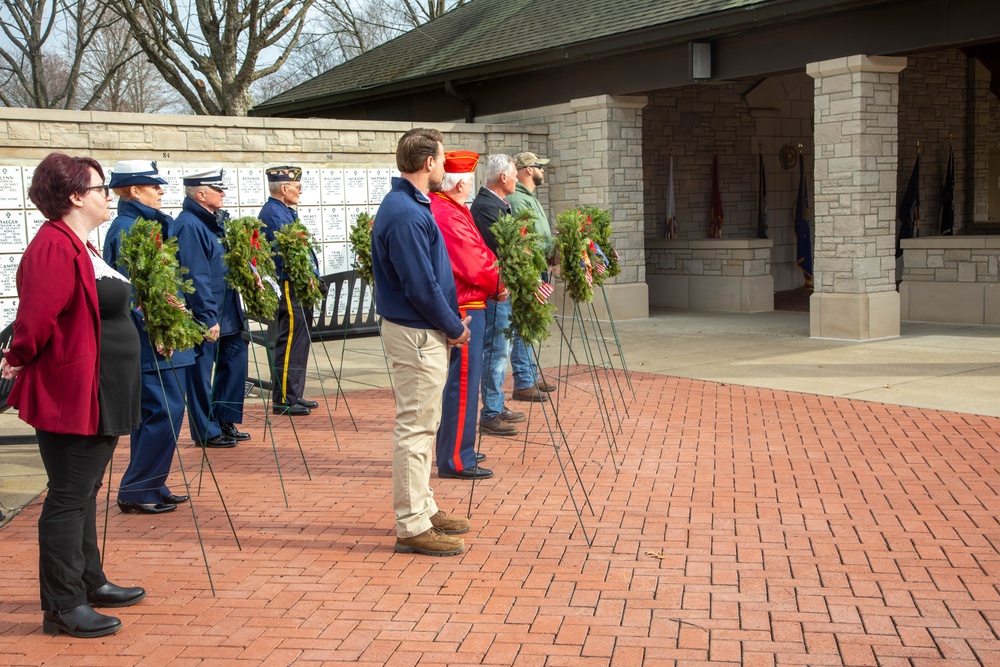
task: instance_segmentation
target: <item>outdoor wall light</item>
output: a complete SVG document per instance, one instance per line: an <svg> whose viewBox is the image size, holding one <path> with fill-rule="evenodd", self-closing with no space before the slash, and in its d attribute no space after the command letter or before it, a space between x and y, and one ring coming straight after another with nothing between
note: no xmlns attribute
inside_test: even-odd
<svg viewBox="0 0 1000 667"><path fill-rule="evenodd" d="M712 75L711 50L711 42L703 41L694 41L690 43L690 71L691 79L696 80L706 80L711 79Z"/></svg>

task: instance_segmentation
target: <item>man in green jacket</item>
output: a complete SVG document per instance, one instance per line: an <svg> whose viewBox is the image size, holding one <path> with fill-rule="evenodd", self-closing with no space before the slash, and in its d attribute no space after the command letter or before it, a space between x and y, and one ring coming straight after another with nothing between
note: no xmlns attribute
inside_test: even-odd
<svg viewBox="0 0 1000 667"><path fill-rule="evenodd" d="M544 182L544 165L548 164L550 160L541 158L530 152L523 152L515 155L515 165L517 169L517 182L515 192L506 198L515 217L523 210L528 209L535 215L534 229L546 242L545 248L546 256L551 264L553 246L552 233L546 214L536 194L536 188Z"/></svg>
<svg viewBox="0 0 1000 667"><path fill-rule="evenodd" d="M507 195L506 199L515 217L525 210L529 210L534 216L534 229L545 241L545 253L547 260L551 264L554 246L550 226L545 212L535 192L536 188L544 182L544 166L550 161L530 152L523 152L516 155L514 159L517 170L517 181L514 193ZM512 341L511 352L511 363L514 380L513 399L527 401L541 401L547 398L542 392L550 392L556 388L554 384L546 382L541 373L535 371L530 348L518 336Z"/></svg>

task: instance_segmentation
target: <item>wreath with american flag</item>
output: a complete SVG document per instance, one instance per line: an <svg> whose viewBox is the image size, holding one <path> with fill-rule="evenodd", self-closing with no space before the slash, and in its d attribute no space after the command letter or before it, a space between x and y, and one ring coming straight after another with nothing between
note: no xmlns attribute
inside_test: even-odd
<svg viewBox="0 0 1000 667"><path fill-rule="evenodd" d="M561 276L572 299L577 302L590 302L593 298L593 273L589 238L586 234L586 218L580 210L572 209L557 216L557 245L559 249Z"/></svg>

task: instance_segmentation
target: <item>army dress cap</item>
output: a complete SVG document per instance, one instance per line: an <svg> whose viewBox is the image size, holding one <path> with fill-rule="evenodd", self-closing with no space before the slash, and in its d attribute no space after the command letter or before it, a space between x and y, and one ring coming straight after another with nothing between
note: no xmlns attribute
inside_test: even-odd
<svg viewBox="0 0 1000 667"><path fill-rule="evenodd" d="M479 160L479 154L474 151L462 150L445 152L445 163L444 167L446 173L473 173Z"/></svg>
<svg viewBox="0 0 1000 667"><path fill-rule="evenodd" d="M269 168L265 170L266 177L268 182L296 182L301 181L302 169L296 166L280 166Z"/></svg>
<svg viewBox="0 0 1000 667"><path fill-rule="evenodd" d="M169 182L159 175L155 161L141 160L118 161L112 171L109 187L114 188L128 187L135 185L165 185Z"/></svg>
<svg viewBox="0 0 1000 667"><path fill-rule="evenodd" d="M183 179L183 186L208 186L222 190L226 189L223 179L224 169L217 166L212 168L196 173L186 175Z"/></svg>
<svg viewBox="0 0 1000 667"><path fill-rule="evenodd" d="M517 169L528 168L528 167L541 166L548 164L551 160L542 158L531 152L523 152L518 154L514 157L516 166Z"/></svg>

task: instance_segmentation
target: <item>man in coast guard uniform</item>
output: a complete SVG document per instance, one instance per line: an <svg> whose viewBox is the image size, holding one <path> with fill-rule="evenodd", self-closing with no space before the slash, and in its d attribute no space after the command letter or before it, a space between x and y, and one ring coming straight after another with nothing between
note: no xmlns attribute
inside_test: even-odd
<svg viewBox="0 0 1000 667"><path fill-rule="evenodd" d="M273 393L273 413L278 414L303 415L310 414L310 409L318 407L318 403L303 398L310 344L313 310L304 308L296 298L290 276L285 272L282 257L275 251L274 260L281 287L278 309L275 316L277 332L274 360ZM267 169L266 174L270 195L258 216L265 226L265 236L273 246L276 231L298 219L297 211L291 207L297 205L301 192L301 168L293 166L281 166ZM318 259L313 255L313 271L319 277Z"/></svg>
<svg viewBox="0 0 1000 667"><path fill-rule="evenodd" d="M182 211L175 220L175 233L178 243L178 262L189 269L188 277L193 281L194 292L186 295L187 304L194 317L208 328L204 342L195 347L195 364L189 369L187 386L189 427L194 441L202 446L227 448L236 446L238 440L249 440L249 435L238 431L235 425L242 422L243 402L247 370L248 348L241 335L246 326L246 318L237 294L226 280L227 269L223 263L225 224L230 215L222 209L225 193L222 168L214 168L184 177L185 195ZM213 387L213 361L215 370Z"/></svg>
<svg viewBox="0 0 1000 667"><path fill-rule="evenodd" d="M118 494L118 506L122 512L161 513L174 510L177 504L188 500L187 495L174 495L166 485L185 411L184 394L188 367L194 363L194 350L175 351L168 360L151 347L141 310L135 306L130 314L139 334L141 357L141 425L131 432L129 465L122 478ZM103 253L106 262L128 277L128 270L120 258L121 235L128 232L138 218L160 223L163 239L172 234L173 219L160 210L165 180L158 173L155 162L143 160L118 161L112 173L110 186L119 197L118 212L106 235Z"/></svg>

